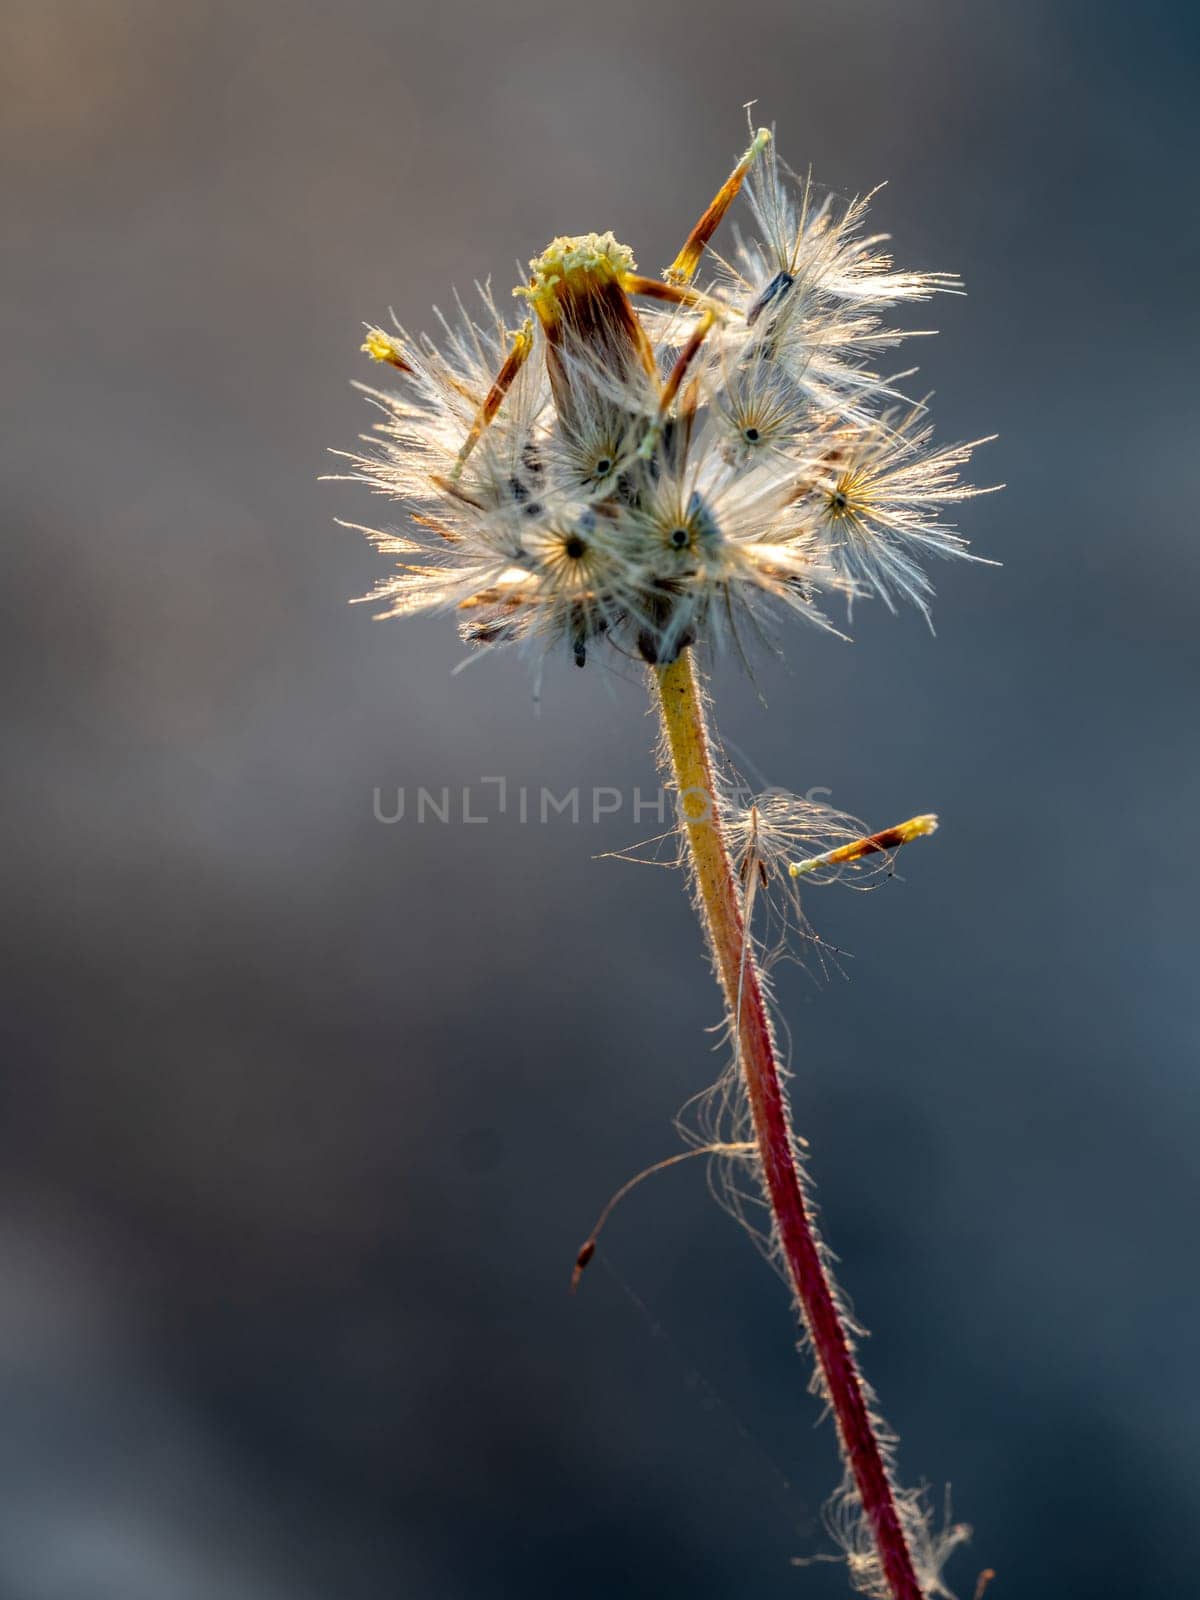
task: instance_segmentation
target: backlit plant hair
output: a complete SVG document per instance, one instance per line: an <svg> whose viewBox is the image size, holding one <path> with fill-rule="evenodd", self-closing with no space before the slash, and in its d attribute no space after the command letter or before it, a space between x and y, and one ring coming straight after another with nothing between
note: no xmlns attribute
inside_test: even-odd
<svg viewBox="0 0 1200 1600"><path fill-rule="evenodd" d="M369 393L383 415L347 475L408 509L406 529L363 532L396 564L372 595L387 618L443 609L456 615L462 638L480 648L518 641L583 668L601 644L642 660L662 724L661 758L677 794L680 843L724 1001L732 1065L685 1134L695 1151L720 1158L720 1194L742 1215L749 1202L765 1208L764 1242L790 1286L814 1365L812 1388L833 1413L845 1475L825 1520L844 1550L853 1587L880 1600L943 1596L942 1563L965 1529L933 1530L919 1495L897 1487L893 1437L878 1416L855 1357L855 1325L833 1280L830 1255L817 1232L770 1006L768 934L755 932L756 904L803 936L799 883L852 872L935 829L928 814L871 835L850 819L778 792L739 804L717 747L696 655L764 637L771 622L792 614L831 630L821 597L909 599L927 616L931 591L921 557L968 554L944 511L976 492L958 480L974 444L933 446L924 405L905 398L875 364L905 336L882 320L892 306L960 288L953 275L896 270L880 236L865 235L866 198L839 205L784 168L770 131L761 128L661 278L640 276L632 252L607 232L555 239L531 264L529 279L514 291L525 313L511 329L485 286L481 316L442 320L443 343L370 327L363 349L397 373L398 387ZM751 230L727 260L712 252L711 239L739 192L749 203ZM594 1252L597 1228L579 1255L576 1278Z"/></svg>

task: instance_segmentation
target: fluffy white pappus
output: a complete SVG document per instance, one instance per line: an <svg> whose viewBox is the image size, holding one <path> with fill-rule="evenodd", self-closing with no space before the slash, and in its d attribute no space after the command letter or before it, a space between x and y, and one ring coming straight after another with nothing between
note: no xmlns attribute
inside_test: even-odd
<svg viewBox="0 0 1200 1600"><path fill-rule="evenodd" d="M893 1499L921 1593L928 1600L956 1600L955 1592L947 1586L943 1570L952 1553L972 1538L970 1525L953 1522L948 1492L940 1526L936 1526L926 1491L901 1488L893 1481ZM883 1569L875 1540L849 1470L838 1489L823 1508L822 1520L828 1532L843 1553L851 1588L869 1600L892 1600L893 1592ZM867 1395L876 1432L884 1444L884 1453L889 1475L893 1474L895 1437L876 1411L874 1395L867 1386Z"/></svg>
<svg viewBox="0 0 1200 1600"><path fill-rule="evenodd" d="M894 612L897 599L908 599L928 618L932 584L920 564L921 556L962 557L978 561L954 527L940 519L945 508L989 491L962 483L959 472L983 440L934 448L924 405L917 405L903 414L887 411L870 428L841 430L831 434L805 501L831 566L854 586L874 593Z"/></svg>
<svg viewBox="0 0 1200 1600"><path fill-rule="evenodd" d="M770 457L753 460L730 459L718 430L711 429L677 461L666 465L642 490L630 515L634 526L633 545L646 556L645 590L653 639L640 641L641 652L650 659L669 660L701 634L739 648L751 637L762 639L772 610L799 615L823 627L833 628L814 600L819 587L845 587L823 560L818 538L797 507L793 472Z"/></svg>
<svg viewBox="0 0 1200 1600"><path fill-rule="evenodd" d="M595 640L664 665L696 641L735 645L763 636L771 615L792 614L830 627L817 602L821 592L909 599L927 613L930 587L918 561L923 554L966 554L960 534L936 520L941 509L974 493L957 479L973 445L932 449L920 408L896 420L897 381L874 370L873 358L904 336L881 321L886 308L959 287L950 274L901 272L864 227L867 200L817 202L810 181L795 182L764 133L748 153L744 193L756 234L739 240L736 266L715 256L709 277L695 287L676 265L659 280L638 276L632 253L607 233L555 240L532 264L529 282L517 289L529 315L510 328L487 286L479 287L482 314L443 318L441 341L372 328L364 348L397 374L397 388L367 391L381 415L343 475L406 508L410 531L367 531L381 552L401 559L374 593L384 617L454 608L464 638L480 646L526 640L585 664Z"/></svg>

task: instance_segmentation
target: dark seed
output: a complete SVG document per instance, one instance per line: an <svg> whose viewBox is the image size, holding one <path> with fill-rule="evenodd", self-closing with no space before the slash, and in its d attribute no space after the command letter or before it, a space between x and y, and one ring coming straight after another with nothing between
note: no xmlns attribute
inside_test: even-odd
<svg viewBox="0 0 1200 1600"><path fill-rule="evenodd" d="M774 301L783 297L794 283L793 276L781 270L768 284L748 311L746 317L747 325L753 325L764 310Z"/></svg>

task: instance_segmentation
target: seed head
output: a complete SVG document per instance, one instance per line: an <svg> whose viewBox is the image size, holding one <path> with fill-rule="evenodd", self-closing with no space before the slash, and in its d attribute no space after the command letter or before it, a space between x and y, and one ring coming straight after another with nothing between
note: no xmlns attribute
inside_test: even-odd
<svg viewBox="0 0 1200 1600"><path fill-rule="evenodd" d="M407 508L414 532L366 531L381 552L402 558L372 594L386 616L454 609L463 638L481 646L522 639L562 648L581 666L599 638L664 665L696 639L739 641L747 626L759 633L770 614L794 613L828 626L817 600L821 592L909 599L926 612L931 589L918 558L968 553L960 536L939 520L943 507L976 493L958 479L974 445L933 448L924 404L898 406L895 381L874 370L874 357L904 337L882 321L890 306L959 288L951 274L900 272L863 227L867 201L817 200L810 180L797 184L779 158L770 131L760 129L661 280L640 277L631 250L607 232L555 239L530 265L529 280L513 292L529 306L529 320L510 329L486 286L479 289L483 313L442 320L443 342L370 328L363 349L401 375L397 390L368 391L382 416L346 475ZM755 231L739 241L733 263L711 254L710 239L741 190ZM713 266L699 289L692 284L707 255Z"/></svg>

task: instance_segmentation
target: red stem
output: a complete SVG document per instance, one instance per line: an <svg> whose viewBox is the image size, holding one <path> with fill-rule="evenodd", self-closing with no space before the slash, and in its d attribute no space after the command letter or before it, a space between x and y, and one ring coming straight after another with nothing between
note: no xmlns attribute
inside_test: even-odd
<svg viewBox="0 0 1200 1600"><path fill-rule="evenodd" d="M706 930L731 1017L736 1019L739 1057L761 1162L763 1179L780 1246L837 1427L841 1447L865 1514L892 1600L923 1600L885 1455L871 1415L847 1325L823 1258L798 1168L776 1047L752 945L745 937L741 895L719 821L709 738L690 649L671 664L654 670L663 725L695 872Z"/></svg>

